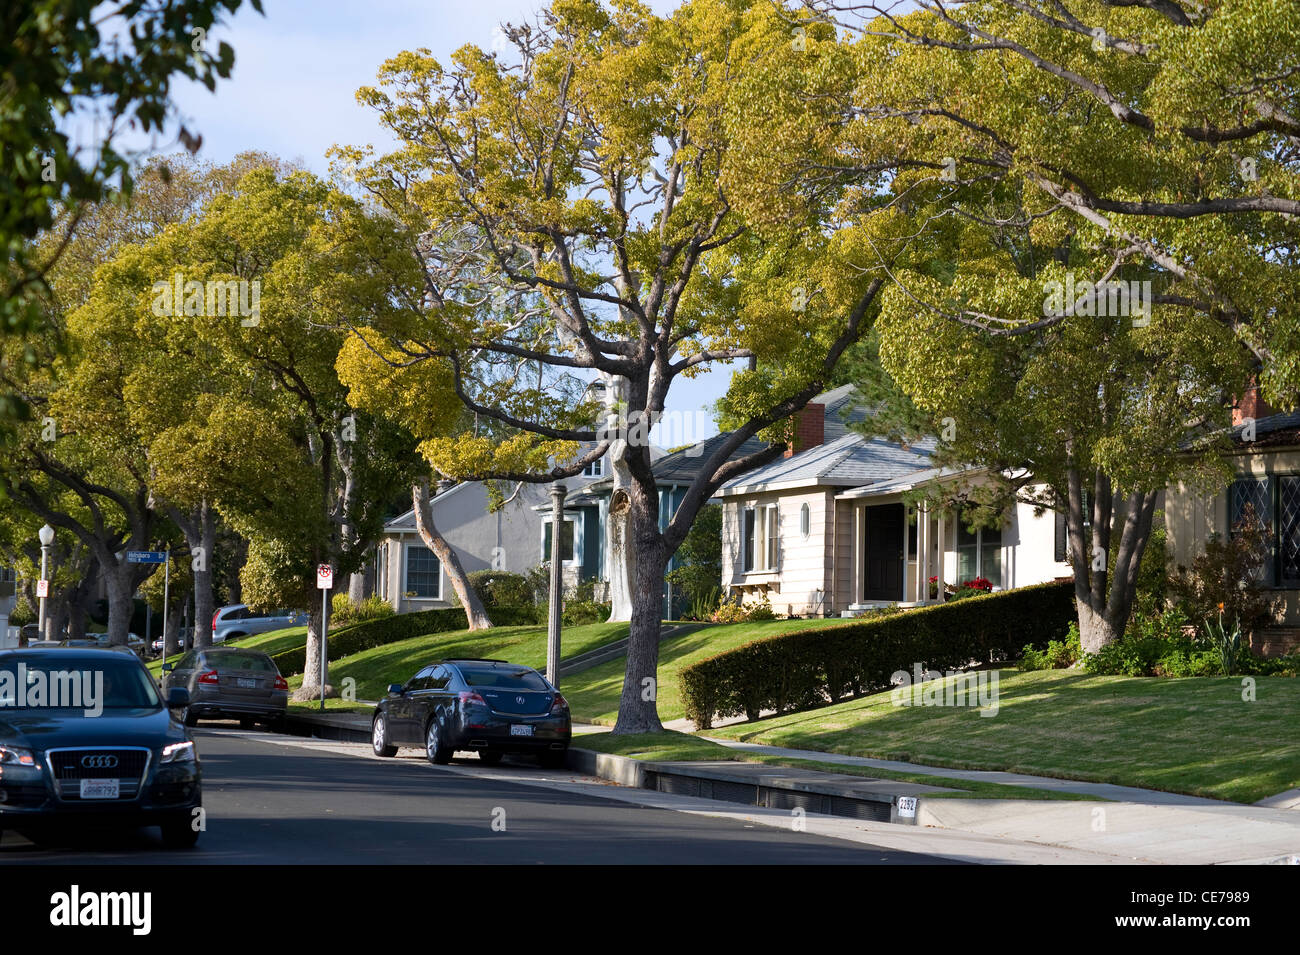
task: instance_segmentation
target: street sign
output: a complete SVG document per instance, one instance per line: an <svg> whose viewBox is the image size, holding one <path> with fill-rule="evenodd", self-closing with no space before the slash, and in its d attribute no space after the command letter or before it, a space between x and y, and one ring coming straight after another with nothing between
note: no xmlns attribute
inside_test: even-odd
<svg viewBox="0 0 1300 955"><path fill-rule="evenodd" d="M319 564L317 570L317 588L323 590L328 590L332 589L333 583L333 569L331 565L327 564Z"/></svg>
<svg viewBox="0 0 1300 955"><path fill-rule="evenodd" d="M39 598L45 598L49 596L49 580L38 580L36 583L36 596Z"/></svg>
<svg viewBox="0 0 1300 955"><path fill-rule="evenodd" d="M154 564L165 564L167 561L167 555L165 551L127 551L127 563Z"/></svg>

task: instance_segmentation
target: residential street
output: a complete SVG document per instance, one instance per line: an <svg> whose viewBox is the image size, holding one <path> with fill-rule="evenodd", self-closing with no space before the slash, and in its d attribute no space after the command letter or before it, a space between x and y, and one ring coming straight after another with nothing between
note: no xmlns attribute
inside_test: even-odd
<svg viewBox="0 0 1300 955"><path fill-rule="evenodd" d="M474 775L430 765L417 750L404 750L402 757L384 762L367 755L361 746L353 756L262 741L256 734L207 727L196 731L203 771L207 830L194 850L173 852L163 849L154 829L124 834L80 833L39 848L11 831L0 844L0 862L74 864L124 863L271 864L507 863L790 864L918 864L948 860L716 818L666 810L491 779L492 775L545 774L522 761ZM505 832L491 828L500 811L504 810Z"/></svg>

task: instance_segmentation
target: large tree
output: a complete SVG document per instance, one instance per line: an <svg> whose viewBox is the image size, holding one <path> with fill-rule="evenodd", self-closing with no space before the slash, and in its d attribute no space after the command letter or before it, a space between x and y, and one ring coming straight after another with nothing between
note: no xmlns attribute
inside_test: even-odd
<svg viewBox="0 0 1300 955"><path fill-rule="evenodd" d="M210 89L230 74L235 54L226 43L209 42L208 32L241 6L242 0L171 0L167 3L103 3L98 0L8 0L0 10L0 33L6 40L0 55L0 156L0 243L6 254L0 273L0 333L23 332L47 328L50 276L89 205L112 195L131 192L134 158L121 143L129 132L157 135L176 118L171 85L177 76L198 80ZM9 417L24 413L20 398L10 390L0 404L0 416ZM181 141L196 149L201 138L179 124ZM38 244L37 237L54 229L54 242ZM260 12L261 0L249 1Z"/></svg>
<svg viewBox="0 0 1300 955"><path fill-rule="evenodd" d="M921 416L945 440L942 458L1046 482L1050 490L1039 502L1065 512L1083 643L1093 651L1124 632L1158 494L1173 481L1220 482L1229 406L1255 376L1276 404L1292 405L1299 386L1297 252L1300 10L1292 3L1238 0L1211 3L1005 0L962 3L921 0L906 11L892 4L809 4L817 15L791 18L789 48L754 72L746 136L766 154L738 152L751 199L776 190L789 207L836 198L839 231L862 250L862 263L889 263L890 281L874 336L882 376L870 376L872 388L898 387L906 401L895 423ZM838 70L853 77L846 96L826 86ZM828 10L856 32L845 38L821 18ZM824 122L827 98L838 101L836 120Z"/></svg>
<svg viewBox="0 0 1300 955"><path fill-rule="evenodd" d="M423 302L391 327L373 322L361 337L401 353L403 368L428 362L442 367L464 407L507 432L478 437L463 434L424 441L423 449L438 472L457 478L541 482L562 481L610 451L614 481L610 537L626 544L608 563L616 587L622 578L632 603L626 672L615 733L659 730L654 688L664 571L701 507L723 482L782 454L790 417L824 388L840 355L865 325L882 276L848 269L843 249L816 227L822 210L810 208L758 232L736 209L724 174L739 147L729 120L736 110L737 78L768 46L789 42L774 8L765 0L691 0L664 18L631 1L609 7L594 0L555 0L536 24L508 28L509 57L462 47L446 68L421 49L386 62L378 86L358 93L401 142L398 151L378 158L359 148L337 152L369 194L422 234ZM711 450L675 512L662 517L650 459L649 429L664 413L673 382L742 359L752 359L757 370L735 372L723 409L733 430ZM588 390L600 376L620 399L611 414ZM742 445L755 435L768 440L763 450L739 456ZM823 291L811 301L802 294L815 284Z"/></svg>

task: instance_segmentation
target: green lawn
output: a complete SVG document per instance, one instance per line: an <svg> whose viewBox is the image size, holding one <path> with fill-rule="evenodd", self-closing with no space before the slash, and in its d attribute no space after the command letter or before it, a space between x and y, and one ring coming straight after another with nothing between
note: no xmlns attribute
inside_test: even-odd
<svg viewBox="0 0 1300 955"><path fill-rule="evenodd" d="M710 730L710 735L760 743L961 768L1003 770L1172 791L1249 803L1300 785L1300 680L1280 677L1257 678L1256 702L1243 702L1241 678L1164 679L1090 676L1073 671L1018 672L1002 671L998 715L982 718L974 707L892 706L888 692L810 711Z"/></svg>
<svg viewBox="0 0 1300 955"><path fill-rule="evenodd" d="M707 626L687 634L663 641L660 645L657 703L661 720L677 719L685 715L681 704L677 676L681 669L700 660L753 640L795 630L853 622L849 620L825 619L779 620ZM616 719L626 665L626 657L619 658L566 678L561 687L570 704L575 720L612 726Z"/></svg>
<svg viewBox="0 0 1300 955"><path fill-rule="evenodd" d="M1078 796L1039 789L924 775L749 753L742 754L716 743L688 734L666 731L661 733L615 735L608 733L585 734L574 739L573 747L652 761L729 761L762 762L775 767L795 768L952 788L952 792L931 794L925 798L961 798L1091 800L1096 797Z"/></svg>
<svg viewBox="0 0 1300 955"><path fill-rule="evenodd" d="M475 632L464 630L425 635L376 647L330 663L330 680L336 685L349 676L357 680L357 698L373 700L382 698L389 683L402 683L432 660L457 657L477 657L502 659L544 670L546 661L546 628L542 626L495 627ZM561 637L562 659L575 656L626 636L628 628L626 623L601 623L563 629ZM301 675L288 678L289 685L295 689L302 684Z"/></svg>

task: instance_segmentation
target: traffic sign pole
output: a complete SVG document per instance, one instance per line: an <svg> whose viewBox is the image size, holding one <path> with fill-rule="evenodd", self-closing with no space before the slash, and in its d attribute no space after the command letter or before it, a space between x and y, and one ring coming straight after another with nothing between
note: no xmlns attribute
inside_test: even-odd
<svg viewBox="0 0 1300 955"><path fill-rule="evenodd" d="M322 592L322 610L321 633L320 662L320 699L319 710L323 712L325 708L325 693L327 670L327 646L329 595L332 588L333 568L328 564L320 564L317 569L317 579L318 587Z"/></svg>

